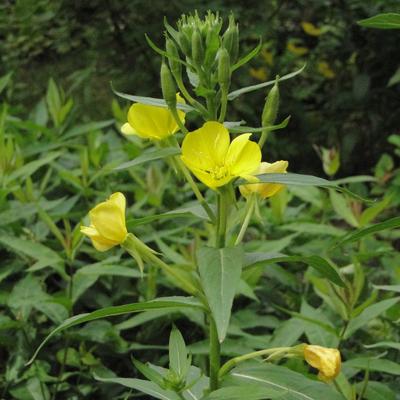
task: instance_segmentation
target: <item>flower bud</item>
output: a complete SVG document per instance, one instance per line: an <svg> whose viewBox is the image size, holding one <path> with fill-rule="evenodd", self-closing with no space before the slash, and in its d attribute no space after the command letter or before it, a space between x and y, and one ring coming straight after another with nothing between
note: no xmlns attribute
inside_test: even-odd
<svg viewBox="0 0 400 400"><path fill-rule="evenodd" d="M276 119L279 107L279 87L278 85L279 77L277 77L274 85L270 91L267 96L262 115L262 127L265 127L273 125Z"/></svg>
<svg viewBox="0 0 400 400"><path fill-rule="evenodd" d="M161 76L161 87L164 99L166 101L167 105L170 109L175 109L177 104L176 93L176 87L175 82L170 70L164 60L161 66L160 78Z"/></svg>
<svg viewBox="0 0 400 400"><path fill-rule="evenodd" d="M179 44L183 53L187 56L191 57L191 47L189 39L183 32L179 32L178 39L179 37Z"/></svg>
<svg viewBox="0 0 400 400"><path fill-rule="evenodd" d="M229 25L223 36L223 45L228 51L230 55L231 62L234 63L236 60L238 55L239 41L239 34L238 27L235 23L233 15L230 15L229 20Z"/></svg>
<svg viewBox="0 0 400 400"><path fill-rule="evenodd" d="M180 62L176 60L169 58L168 57L168 61L170 68L170 69L173 75L176 76L180 77L181 75L182 67ZM176 46L172 40L167 38L166 41L166 50L168 54L172 56L176 59L180 59L178 50Z"/></svg>
<svg viewBox="0 0 400 400"><path fill-rule="evenodd" d="M314 368L319 370L318 378L323 381L328 382L333 379L337 377L340 372L341 366L341 357L340 353L338 349L330 348L326 348L321 346L313 345L306 345L304 349L304 358L306 362Z"/></svg>
<svg viewBox="0 0 400 400"><path fill-rule="evenodd" d="M221 48L219 52L218 61L218 82L222 90L228 90L230 83L231 74L230 67L230 57L227 49L223 48Z"/></svg>
<svg viewBox="0 0 400 400"><path fill-rule="evenodd" d="M340 166L340 154L339 152L335 147L328 149L322 147L321 150L321 155L323 166L324 172L329 176L334 176L338 170Z"/></svg>
<svg viewBox="0 0 400 400"><path fill-rule="evenodd" d="M192 59L195 65L202 65L204 61L204 48L202 38L200 31L196 29L193 33L192 38Z"/></svg>

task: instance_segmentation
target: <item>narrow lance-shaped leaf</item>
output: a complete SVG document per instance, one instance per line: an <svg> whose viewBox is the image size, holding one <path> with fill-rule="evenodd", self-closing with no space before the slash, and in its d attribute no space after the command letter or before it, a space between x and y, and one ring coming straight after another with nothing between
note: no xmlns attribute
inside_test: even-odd
<svg viewBox="0 0 400 400"><path fill-rule="evenodd" d="M201 281L211 312L216 324L219 341L222 342L225 338L229 323L234 296L239 285L243 261L243 251L241 247L223 248L218 249L216 248L204 247L199 250L197 254L197 262Z"/></svg>
<svg viewBox="0 0 400 400"><path fill-rule="evenodd" d="M257 175L258 181L256 182L248 182L243 179L237 180L235 184L239 186L239 185L256 183L278 183L286 185L309 186L313 186L325 188L330 188L346 194L363 202L369 204L374 202L370 200L365 199L358 195L343 187L339 186L332 181L310 175L290 173L284 174L277 174L272 173L268 174L263 174Z"/></svg>
<svg viewBox="0 0 400 400"><path fill-rule="evenodd" d="M245 87L234 91L229 93L228 96L228 100L233 100L243 94L267 87L275 84L276 80L275 79L273 80L258 84ZM299 74L305 69L306 65L305 63L304 66L298 70L291 73L285 75L279 78L279 82L287 80L292 78Z"/></svg>
<svg viewBox="0 0 400 400"><path fill-rule="evenodd" d="M181 399L178 394L170 390L162 389L156 384L152 382L144 380L133 378L121 378L117 377L109 378L104 378L97 375L93 375L95 379L101 382L118 384L144 393L154 398L162 400L179 400Z"/></svg>
<svg viewBox="0 0 400 400"><path fill-rule="evenodd" d="M339 274L336 270L328 261L321 257L316 255L308 256L296 256L298 255L291 256L283 255L278 253L276 254L266 253L264 256L264 253L247 253L245 259L245 267L247 267L259 263L267 264L283 262L301 262L306 264L310 266L319 272L324 278L329 279L332 283L345 288L345 284Z"/></svg>
<svg viewBox="0 0 400 400"><path fill-rule="evenodd" d="M182 335L179 330L174 326L170 334L169 345L169 361L170 369L176 373L180 378L184 378L186 375L190 366L188 362L188 355L185 342Z"/></svg>
<svg viewBox="0 0 400 400"><path fill-rule="evenodd" d="M32 363L43 346L56 334L66 329L79 324L103 318L130 313L134 313L149 310L158 310L170 308L180 308L184 307L195 308L204 308L194 297L186 297L176 296L172 297L159 298L148 302L127 304L119 306L114 306L96 310L90 313L87 313L74 316L66 320L49 334L41 343L30 360L28 361L27 365Z"/></svg>
<svg viewBox="0 0 400 400"><path fill-rule="evenodd" d="M345 244L354 242L359 240L365 236L380 232L381 231L400 227L400 217L395 217L388 220L371 226L366 228L359 229L350 233L346 235L338 241L335 245L335 247L341 246Z"/></svg>
<svg viewBox="0 0 400 400"><path fill-rule="evenodd" d="M170 148L156 149L152 149L149 151L144 152L144 153L132 160L124 163L113 169L115 170L122 170L137 166L150 161L153 161L177 155L181 152L178 148L168 147Z"/></svg>
<svg viewBox="0 0 400 400"><path fill-rule="evenodd" d="M155 106L167 108L168 107L164 99L148 97L132 95L117 91L112 87L113 92L118 96L125 99L129 100L133 102ZM190 105L178 102L176 106L179 109L186 112L194 111L195 109L192 107Z"/></svg>

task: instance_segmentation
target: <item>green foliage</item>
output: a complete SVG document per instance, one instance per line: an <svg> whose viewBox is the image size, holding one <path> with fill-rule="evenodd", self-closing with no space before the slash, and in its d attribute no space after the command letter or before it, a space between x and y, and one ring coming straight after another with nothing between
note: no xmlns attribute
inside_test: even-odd
<svg viewBox="0 0 400 400"><path fill-rule="evenodd" d="M159 11L173 21L175 12L161 2L152 11L141 2L81 3L74 8L68 1L40 1L1 5L0 30L5 39L0 46L2 60L0 130L0 396L25 400L92 398L235 399L304 398L394 400L399 390L399 299L400 259L398 255L400 174L397 166L400 148L399 135L392 134L387 141L378 138L397 127L391 115L397 105L395 71L384 63L397 42L395 36L383 36L356 26L355 21L388 9L390 4L353 1L332 8L331 2L312 2L309 17L323 32L311 37L299 28L304 15L295 7L271 1L271 7L232 5L243 23L244 43L231 69L235 70L251 59L251 68L265 68L271 78L281 71L282 114L293 116L286 133L270 134L268 148L270 158L281 155L306 172L320 168L311 145L338 146L342 170L368 174L371 170L361 161L369 157L374 176L358 176L334 181L300 174L260 176L261 181L287 183L287 188L269 201L270 207L258 203L241 247L210 248L211 220L201 206L193 201L189 186L165 166L179 152L170 147L155 149L134 137L125 140L117 133L125 120L126 108L111 100L110 75L118 87L133 87L135 92L157 97L122 97L147 104L164 105L159 86L153 82L159 64L143 46L144 21L156 21L145 28L158 41ZM315 381L314 374L296 357L284 358L277 364L255 361L238 366L221 380L221 388L208 394L209 380L204 374L209 345L205 314L215 319L223 360L259 350L307 342L340 349L345 363L336 387ZM129 211L128 229L159 253L174 275L149 262L142 278L138 264L117 248L107 253L96 252L78 231L90 208L119 189L128 195ZM259 90L259 99L248 96L255 86L249 70L232 78L230 122L245 118L248 126L262 126L253 114L261 112L265 91ZM94 83L94 70L71 53L93 55L97 46L106 50L97 62L103 76ZM234 236L244 208L244 199L228 214L227 229ZM292 54L285 44L299 38L308 49L309 57ZM177 277L196 291L204 289L202 302L185 296ZM135 57L139 71L124 79L126 60ZM50 79L45 54L53 57L55 79ZM329 69L321 67L320 61L329 60L336 77L331 79ZM366 134L373 154L361 152ZM300 73L294 86L282 79ZM258 35L271 38L267 45L258 44ZM266 79L256 89L272 85L275 81ZM246 129L233 122L231 133ZM265 49L272 53L274 62L270 66ZM68 79L62 78L78 68L84 68ZM208 192L206 200L213 201L216 194ZM188 104L181 107L191 112L196 108ZM34 87L28 91L30 81L37 76ZM183 8L192 8L192 2L184 2ZM10 28L5 35L5 21Z"/></svg>

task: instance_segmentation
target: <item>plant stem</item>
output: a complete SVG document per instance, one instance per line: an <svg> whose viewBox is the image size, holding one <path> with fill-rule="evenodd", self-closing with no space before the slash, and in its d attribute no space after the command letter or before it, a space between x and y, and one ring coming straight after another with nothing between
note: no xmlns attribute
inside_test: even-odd
<svg viewBox="0 0 400 400"><path fill-rule="evenodd" d="M266 130L263 130L258 143L260 148L262 149L268 137L270 131L268 129L264 129Z"/></svg>
<svg viewBox="0 0 400 400"><path fill-rule="evenodd" d="M227 96L227 90L222 90L221 97L221 106L220 113L218 121L221 123L223 123L226 115L228 99Z"/></svg>
<svg viewBox="0 0 400 400"><path fill-rule="evenodd" d="M225 246L226 238L227 221L228 211L228 205L227 196L229 193L226 188L222 187L219 192L217 200L218 216L216 234L216 248L222 248Z"/></svg>
<svg viewBox="0 0 400 400"><path fill-rule="evenodd" d="M240 356L231 359L223 365L220 369L219 374L220 379L233 368L240 363L247 360L258 357L268 355L272 355L276 353L282 353L286 352L292 348L289 347L279 347L275 348L271 348L253 352Z"/></svg>
<svg viewBox="0 0 400 400"><path fill-rule="evenodd" d="M255 199L255 194L251 194L248 200L247 200L245 217L243 221L243 223L240 230L235 242L235 246L239 245L242 241L254 211L255 204L256 198Z"/></svg>
<svg viewBox="0 0 400 400"><path fill-rule="evenodd" d="M209 353L210 369L210 391L218 390L219 385L219 381L220 359L220 344L215 323L212 317L210 315L209 326L210 354Z"/></svg>
<svg viewBox="0 0 400 400"><path fill-rule="evenodd" d="M207 109L199 102L192 97L186 88L184 84L182 79L175 76L176 81L179 89L188 102L194 107L201 113L203 117L206 117L208 113Z"/></svg>

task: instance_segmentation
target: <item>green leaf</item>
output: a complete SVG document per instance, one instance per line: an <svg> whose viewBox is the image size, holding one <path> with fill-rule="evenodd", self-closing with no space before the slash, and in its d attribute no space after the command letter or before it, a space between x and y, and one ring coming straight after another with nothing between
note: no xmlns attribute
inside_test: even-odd
<svg viewBox="0 0 400 400"><path fill-rule="evenodd" d="M395 292L400 293L400 285L373 285L374 288L380 290L391 291Z"/></svg>
<svg viewBox="0 0 400 400"><path fill-rule="evenodd" d="M351 337L352 334L359 329L366 326L370 321L376 318L381 315L387 310L396 304L397 304L400 299L400 297L396 297L390 299L384 300L374 304L366 308L356 317L351 320L349 324L344 337L347 338Z"/></svg>
<svg viewBox="0 0 400 400"><path fill-rule="evenodd" d="M77 125L70 129L65 132L62 137L62 140L70 139L73 137L85 134L103 129L110 126L115 123L115 119L111 119L107 120L94 122L90 122L85 124L79 125Z"/></svg>
<svg viewBox="0 0 400 400"><path fill-rule="evenodd" d="M336 243L334 247L342 246L344 244L351 243L359 240L365 236L373 234L384 230L397 228L400 227L400 217L395 217L381 223L376 224L366 228L362 228L352 232L346 235Z"/></svg>
<svg viewBox="0 0 400 400"><path fill-rule="evenodd" d="M141 278L142 274L136 269L129 267L127 267L106 262L100 262L80 268L76 273L80 275L98 276L121 276L131 278Z"/></svg>
<svg viewBox="0 0 400 400"><path fill-rule="evenodd" d="M364 358L357 358L344 362L343 365L344 368L349 368L356 369L373 371L385 373L393 375L400 375L400 364L390 360L377 358L370 358L366 357Z"/></svg>
<svg viewBox="0 0 400 400"><path fill-rule="evenodd" d="M383 200L368 208L363 211L360 218L360 227L363 227L368 224L373 220L389 206L391 202L391 196L386 196Z"/></svg>
<svg viewBox="0 0 400 400"><path fill-rule="evenodd" d="M152 382L144 380L133 378L117 378L119 377L111 378L104 378L99 376L95 374L94 377L97 380L101 382L112 383L118 384L129 388L134 389L151 396L154 398L162 400L181 400L178 394L172 391L163 389L156 384Z"/></svg>
<svg viewBox="0 0 400 400"><path fill-rule="evenodd" d="M346 193L348 195L366 203L373 203L369 200L365 199L358 195L345 188L338 186L332 181L310 175L298 174L291 173L283 174L277 174L272 173L268 174L264 174L256 175L259 181L253 183L278 183L286 185L310 186L314 186L326 188L331 188L340 192ZM245 184L253 184L243 179L239 179L235 184L238 186Z"/></svg>
<svg viewBox="0 0 400 400"><path fill-rule="evenodd" d="M309 379L301 374L284 367L271 364L264 363L260 365L252 364L253 366L244 365L233 370L229 376L223 381L227 385L236 385L240 386L244 384L252 385L255 388L264 388L267 390L275 390L280 392L280 399L301 400L343 400L342 396L328 385L317 381Z"/></svg>
<svg viewBox="0 0 400 400"><path fill-rule="evenodd" d="M36 270L44 268L48 266L52 267L54 269L64 277L66 277L63 268L63 261L57 253L51 249L39 243L34 242L27 240L14 237L10 236L0 236L0 243L1 243L12 249L13 252L17 254L22 254L30 257L38 261L29 270Z"/></svg>
<svg viewBox="0 0 400 400"><path fill-rule="evenodd" d="M251 132L253 133L258 132L262 132L266 130L271 131L279 130L285 128L288 124L290 120L290 116L286 117L280 124L256 128L245 126L241 126L233 127L229 128L229 131L233 133L247 133Z"/></svg>
<svg viewBox="0 0 400 400"><path fill-rule="evenodd" d="M333 266L327 261L323 258L316 255L308 256L289 256L276 254L266 253L247 253L245 261L245 267L259 263L268 264L272 263L287 262L301 262L305 263L318 271L321 275L337 285L345 288L345 284L340 276Z"/></svg>
<svg viewBox="0 0 400 400"><path fill-rule="evenodd" d="M346 199L334 190L329 190L329 194L334 211L350 225L354 227L358 227L359 223L353 213L349 205L346 201Z"/></svg>
<svg viewBox="0 0 400 400"><path fill-rule="evenodd" d="M132 361L135 366L146 378L160 386L163 384L163 376L158 372L154 369L145 364L144 364L138 360L132 358Z"/></svg>
<svg viewBox="0 0 400 400"><path fill-rule="evenodd" d="M369 400L396 400L396 394L387 386L389 385L379 382L373 381L369 381L365 392L362 399ZM364 382L360 382L356 384L357 393L364 389Z"/></svg>
<svg viewBox="0 0 400 400"><path fill-rule="evenodd" d="M56 84L52 78L49 80L48 87L46 97L47 105L54 124L57 128L59 126L60 122L60 118L59 114L61 107L61 98L59 90Z"/></svg>
<svg viewBox="0 0 400 400"><path fill-rule="evenodd" d="M50 153L41 159L32 161L24 165L11 173L8 177L7 181L10 182L19 178L26 179L34 173L41 167L48 164L55 159L61 155L61 152L53 152L55 153Z"/></svg>
<svg viewBox="0 0 400 400"><path fill-rule="evenodd" d="M4 75L0 78L0 94L2 93L5 88L6 88L10 81L13 74L13 72L10 72Z"/></svg>
<svg viewBox="0 0 400 400"><path fill-rule="evenodd" d="M199 250L197 254L197 262L201 281L211 312L216 324L219 341L222 342L225 338L229 323L233 301L236 292L239 285L243 262L243 251L241 247L222 248L220 249L208 247L204 247Z"/></svg>
<svg viewBox="0 0 400 400"><path fill-rule="evenodd" d="M306 317L310 320L304 320L305 333L308 339L308 342L317 345L330 348L336 348L339 343L339 338L335 329L332 325L329 320L321 310L316 309L311 306L303 299L301 307L301 315Z"/></svg>
<svg viewBox="0 0 400 400"><path fill-rule="evenodd" d="M114 306L96 310L90 313L87 313L74 316L66 320L49 334L41 343L28 363L28 365L32 363L43 346L56 334L71 327L82 323L112 316L121 315L129 313L134 313L149 310L157 310L180 307L181 308L185 307L192 308L204 308L194 297L187 297L175 296L173 297L167 297L155 299L147 302L127 304L119 306Z"/></svg>
<svg viewBox="0 0 400 400"><path fill-rule="evenodd" d="M178 329L174 326L171 332L169 342L169 362L170 370L174 371L180 378L184 379L188 371L190 364L188 361L188 355L185 342L182 335Z"/></svg>
<svg viewBox="0 0 400 400"><path fill-rule="evenodd" d="M125 99L129 100L133 102L137 102L139 103L166 108L168 107L164 99L140 96L132 95L124 93L117 91L112 87L113 92L118 96ZM195 109L191 106L190 105L178 102L177 104L177 108L183 111L188 112L194 111Z"/></svg>
<svg viewBox="0 0 400 400"><path fill-rule="evenodd" d="M151 149L145 152L133 160L124 163L113 169L116 170L122 170L137 166L150 161L153 161L168 157L174 156L179 154L182 152L177 148L170 147L172 148L155 149Z"/></svg>
<svg viewBox="0 0 400 400"><path fill-rule="evenodd" d="M236 62L231 68L232 72L239 68L243 65L247 63L258 54L262 47L262 38L260 37L258 45L247 54Z"/></svg>
<svg viewBox="0 0 400 400"><path fill-rule="evenodd" d="M267 87L275 84L276 80L275 79L273 80L258 84L245 87L229 93L228 96L228 100L233 100L243 94ZM279 78L279 82L287 80L292 78L299 74L305 69L306 65L305 63L304 66L298 70L283 76Z"/></svg>
<svg viewBox="0 0 400 400"><path fill-rule="evenodd" d="M256 386L251 383L246 383L241 385L226 387L219 389L211 393L207 396L202 399L203 400L258 400L279 398L282 399L282 390L278 388L274 388L273 386L267 388L262 386Z"/></svg>
<svg viewBox="0 0 400 400"><path fill-rule="evenodd" d="M369 18L362 20L356 22L361 26L369 28L388 29L400 29L400 14L396 13L382 13Z"/></svg>

